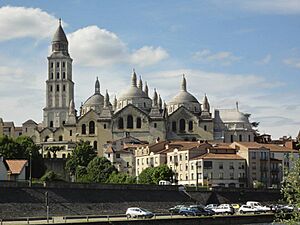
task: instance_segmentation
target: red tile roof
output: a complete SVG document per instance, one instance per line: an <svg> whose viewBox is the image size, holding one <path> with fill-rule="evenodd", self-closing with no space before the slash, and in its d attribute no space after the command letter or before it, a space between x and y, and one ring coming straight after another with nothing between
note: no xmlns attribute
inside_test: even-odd
<svg viewBox="0 0 300 225"><path fill-rule="evenodd" d="M27 160L5 160L12 174L20 174L25 166L27 165Z"/></svg>

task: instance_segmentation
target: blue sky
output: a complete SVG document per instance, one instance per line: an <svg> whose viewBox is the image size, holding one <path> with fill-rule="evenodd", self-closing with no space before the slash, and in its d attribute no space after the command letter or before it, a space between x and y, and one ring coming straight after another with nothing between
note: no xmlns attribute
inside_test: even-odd
<svg viewBox="0 0 300 225"><path fill-rule="evenodd" d="M251 113L252 121L260 121L259 131L269 133L276 137L286 135L297 136L300 126L300 91L298 87L300 82L300 0L245 0L177 1L173 0L157 1L116 1L112 0L102 1L55 1L1 1L0 19L0 116L6 121L14 121L18 125L30 118L38 122L42 122L42 109L45 104L45 82L47 74L47 59L52 36L58 25L58 18L62 17L64 29L69 39L71 57L74 59L73 68L73 76L75 83L75 100L77 108L93 93L95 77L99 76L102 94L107 88L111 97L118 96L129 86L132 67L149 84L151 96L155 87L167 103L178 91L182 72L186 75L189 89L201 102L206 92L213 108L234 108L237 100L241 111Z"/></svg>

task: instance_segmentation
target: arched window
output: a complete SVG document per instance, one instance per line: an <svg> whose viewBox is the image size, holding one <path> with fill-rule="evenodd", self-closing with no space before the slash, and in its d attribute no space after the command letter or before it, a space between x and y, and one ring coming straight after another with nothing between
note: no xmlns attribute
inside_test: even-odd
<svg viewBox="0 0 300 225"><path fill-rule="evenodd" d="M231 142L235 141L233 139L233 135L229 136L231 137Z"/></svg>
<svg viewBox="0 0 300 225"><path fill-rule="evenodd" d="M50 125L48 126L53 127L53 121L50 121Z"/></svg>
<svg viewBox="0 0 300 225"><path fill-rule="evenodd" d="M61 134L59 137L59 141L63 141L63 136Z"/></svg>
<svg viewBox="0 0 300 225"><path fill-rule="evenodd" d="M118 123L118 129L124 129L124 123L123 118L119 118Z"/></svg>
<svg viewBox="0 0 300 225"><path fill-rule="evenodd" d="M44 142L47 142L49 138L49 136L47 136L44 138Z"/></svg>
<svg viewBox="0 0 300 225"><path fill-rule="evenodd" d="M207 125L204 125L204 130L207 131Z"/></svg>
<svg viewBox="0 0 300 225"><path fill-rule="evenodd" d="M64 72L63 73L63 79L67 78L66 77L65 75L67 74Z"/></svg>
<svg viewBox="0 0 300 225"><path fill-rule="evenodd" d="M60 75L58 71L57 74L56 78L59 79Z"/></svg>
<svg viewBox="0 0 300 225"><path fill-rule="evenodd" d="M181 131L185 131L185 120L184 119L180 119L179 124L179 130Z"/></svg>
<svg viewBox="0 0 300 225"><path fill-rule="evenodd" d="M173 121L172 124L172 131L175 132L176 132L177 128L176 121Z"/></svg>
<svg viewBox="0 0 300 225"><path fill-rule="evenodd" d="M89 134L95 134L95 122L94 121L90 121L89 124Z"/></svg>
<svg viewBox="0 0 300 225"><path fill-rule="evenodd" d="M84 124L82 124L81 134L82 132L82 134L86 134L86 125Z"/></svg>
<svg viewBox="0 0 300 225"><path fill-rule="evenodd" d="M193 129L193 121L189 121L189 130L192 131Z"/></svg>
<svg viewBox="0 0 300 225"><path fill-rule="evenodd" d="M139 117L138 116L137 121L136 128L141 128L141 118Z"/></svg>
<svg viewBox="0 0 300 225"><path fill-rule="evenodd" d="M93 143L93 147L96 151L97 149L97 141L94 141Z"/></svg>
<svg viewBox="0 0 300 225"><path fill-rule="evenodd" d="M242 142L242 135L240 133L239 137L239 141Z"/></svg>
<svg viewBox="0 0 300 225"><path fill-rule="evenodd" d="M133 127L133 119L132 115L128 115L127 118L127 127L128 129L132 129Z"/></svg>

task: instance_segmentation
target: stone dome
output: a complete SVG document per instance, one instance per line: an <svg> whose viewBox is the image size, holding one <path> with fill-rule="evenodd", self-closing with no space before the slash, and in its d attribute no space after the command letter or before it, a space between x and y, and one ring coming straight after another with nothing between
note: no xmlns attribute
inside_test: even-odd
<svg viewBox="0 0 300 225"><path fill-rule="evenodd" d="M147 91L148 93L148 87L146 84L145 88L145 92L144 90L143 92L142 81L140 77L139 85L137 85L137 80L135 71L134 70L131 79L131 85L118 99L117 109L120 109L124 107L129 104L132 104L141 109L148 111L151 109L152 101L149 97Z"/></svg>
<svg viewBox="0 0 300 225"><path fill-rule="evenodd" d="M92 109L98 113L101 113L102 110L104 105L104 96L100 94L100 84L97 76L97 79L95 83L95 93L86 100L82 106L82 114L84 114L91 110Z"/></svg>
<svg viewBox="0 0 300 225"><path fill-rule="evenodd" d="M183 106L195 113L200 113L201 111L201 106L198 100L191 94L187 91L186 82L185 76L183 75L182 83L180 92L172 98L169 102L168 107L168 111L171 113L181 106Z"/></svg>
<svg viewBox="0 0 300 225"><path fill-rule="evenodd" d="M226 123L249 123L249 121L248 114L245 114L241 112L236 109L225 109L223 110L219 110L220 117L223 122Z"/></svg>

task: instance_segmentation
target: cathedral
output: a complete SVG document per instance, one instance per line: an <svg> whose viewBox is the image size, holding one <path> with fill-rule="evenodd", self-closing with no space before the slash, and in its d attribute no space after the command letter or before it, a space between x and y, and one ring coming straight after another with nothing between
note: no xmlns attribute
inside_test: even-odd
<svg viewBox="0 0 300 225"><path fill-rule="evenodd" d="M246 114L239 111L238 106L233 109L217 109L211 112L210 104L206 94L201 102L188 91L187 81L184 75L178 79L179 87L178 93L167 103L163 103L161 96L154 89L154 94L150 98L147 83L143 83L142 79L133 71L128 83L127 91L122 95L110 100L108 91L101 93L100 82L97 77L95 83L94 94L89 97L80 107L77 112L74 102L74 83L72 79L72 59L69 53L67 38L60 22L52 40L52 51L48 59L48 73L46 83L46 103L43 112L43 124L39 125L30 119L22 125L23 134L30 136L43 147L59 145L67 149L72 149L77 141L82 140L89 141L99 155L103 155L103 144L128 136L150 143L160 140L177 140L227 142L241 141L245 142L254 141L255 132L249 120L250 114Z"/></svg>

